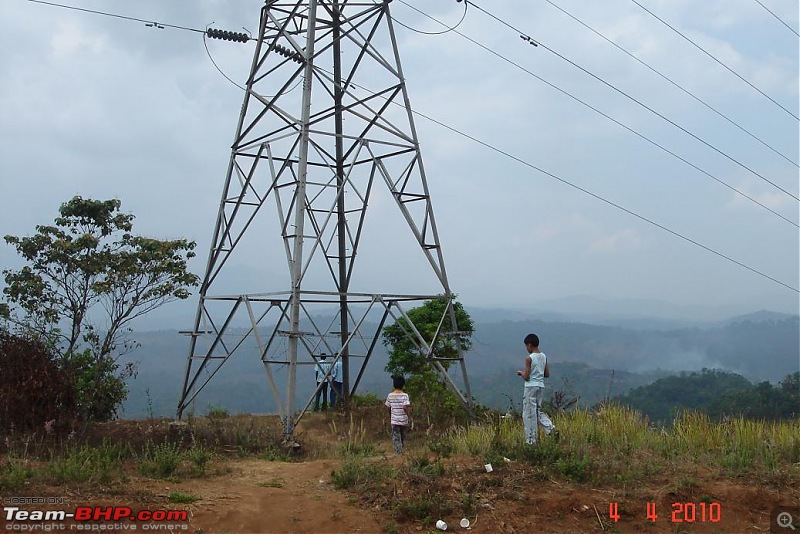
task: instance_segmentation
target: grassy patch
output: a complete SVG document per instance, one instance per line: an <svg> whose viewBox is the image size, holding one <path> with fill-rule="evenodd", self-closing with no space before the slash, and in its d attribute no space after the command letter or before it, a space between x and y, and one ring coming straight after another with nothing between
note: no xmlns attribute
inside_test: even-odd
<svg viewBox="0 0 800 534"><path fill-rule="evenodd" d="M193 495L185 493L177 492L173 492L168 495L168 500L170 503L183 504L190 504L200 499Z"/></svg>
<svg viewBox="0 0 800 534"><path fill-rule="evenodd" d="M332 471L331 476L332 484L338 489L354 489L358 487L363 491L372 491L378 488L386 480L392 478L396 475L396 471L391 467L379 462L369 462L362 458L356 457L345 458L339 470Z"/></svg>
<svg viewBox="0 0 800 534"><path fill-rule="evenodd" d="M281 477L276 477L268 481L256 484L260 487L282 488L285 482Z"/></svg>
<svg viewBox="0 0 800 534"><path fill-rule="evenodd" d="M236 454L241 456L260 455L270 451L277 451L281 450L282 437L280 428L276 425L274 420L269 418L237 415L226 417L211 417L194 419L190 424L195 443L224 454Z"/></svg>
<svg viewBox="0 0 800 534"><path fill-rule="evenodd" d="M123 469L123 463L130 455L127 447L111 443L107 439L100 447L92 447L86 446L69 448L62 455L53 457L46 465L45 472L51 481L58 484L95 482L103 484L107 484L121 477Z"/></svg>
<svg viewBox="0 0 800 534"><path fill-rule="evenodd" d="M351 414L348 427L345 436L345 441L339 450L339 454L344 457L368 457L376 455L378 451L374 443L367 439L367 433L363 419L356 425L352 412ZM331 421L331 429L334 434L338 434L337 427L335 421Z"/></svg>
<svg viewBox="0 0 800 534"><path fill-rule="evenodd" d="M12 457L8 457L4 462L0 464L0 490L7 491L12 491L21 488L28 480L34 476L34 470L29 461Z"/></svg>
<svg viewBox="0 0 800 534"><path fill-rule="evenodd" d="M444 464L439 460L431 461L427 456L415 456L410 459L408 467L411 471L434 478L442 477L446 472Z"/></svg>

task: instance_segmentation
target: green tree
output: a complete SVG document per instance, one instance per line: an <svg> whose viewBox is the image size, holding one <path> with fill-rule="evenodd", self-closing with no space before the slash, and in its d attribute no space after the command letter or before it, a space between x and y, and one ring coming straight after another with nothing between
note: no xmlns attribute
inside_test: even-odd
<svg viewBox="0 0 800 534"><path fill-rule="evenodd" d="M431 365L431 358L454 358L458 356L458 347L462 352L470 350L472 344L471 337L474 331L474 324L470 316L459 302L453 301L453 309L456 319L457 331L453 334L447 299L442 298L428 301L423 304L408 311L406 315L424 340L431 348L430 356L421 350L411 327L406 319L402 318L383 329L383 343L389 350L389 359L385 369L392 374L399 374L407 377L406 389L418 405L424 405L436 412L447 413L460 406L459 399L442 381ZM432 346L433 339L441 324L441 331L450 334L440 335ZM449 368L451 361L445 360L440 362L445 369Z"/></svg>
<svg viewBox="0 0 800 534"><path fill-rule="evenodd" d="M125 396L118 381L102 378L130 376L133 370L130 366L120 370L117 359L135 344L129 337L133 320L169 302L189 297L189 288L198 285L198 277L187 270L187 260L194 256L195 243L183 239L163 240L134 235L132 231L134 215L120 212L121 201L117 200L91 200L76 196L61 206L53 225L38 225L35 235L23 237L7 235L4 240L16 250L28 264L18 270L4 269L6 302L0 312L17 327L51 339L61 350L64 364L77 373L77 388L81 404L93 418L106 419L113 416L116 406ZM94 409L94 399L105 398L115 404L113 409ZM98 391L96 387L79 386L82 380L85 384L106 385L110 390Z"/></svg>

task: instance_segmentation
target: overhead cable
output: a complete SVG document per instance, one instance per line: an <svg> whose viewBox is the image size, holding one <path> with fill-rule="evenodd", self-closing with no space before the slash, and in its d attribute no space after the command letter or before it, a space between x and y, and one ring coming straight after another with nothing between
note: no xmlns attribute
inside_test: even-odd
<svg viewBox="0 0 800 534"><path fill-rule="evenodd" d="M800 117L775 100L720 60L715 56L703 48L683 33L651 11L636 0L630 0L635 4L665 25L702 52L758 92L800 122Z"/></svg>
<svg viewBox="0 0 800 534"><path fill-rule="evenodd" d="M759 0L754 0L762 7L774 17L797 36L800 37L800 34L793 28L776 14L765 5Z"/></svg>
<svg viewBox="0 0 800 534"><path fill-rule="evenodd" d="M530 162L490 143L458 129L417 110L411 110L412 113L473 142L541 173L570 187L666 232L743 268L749 271L797 293L800 293L800 289L777 279L765 273L714 249L633 211L569 181ZM381 99L387 100L386 96L373 91L352 81L351 85ZM390 101L395 105L403 107L405 105L398 102Z"/></svg>
<svg viewBox="0 0 800 534"><path fill-rule="evenodd" d="M430 116L415 110L411 110L413 114L421 117L480 145L541 173L643 221L739 266L760 276L795 292L800 294L800 289L794 287L722 253L618 204L539 167L523 159L482 140L446 124ZM161 23L130 17L47 2L40 0L26 0L32 2L108 16L133 21L142 22L148 25L159 24L155 27L167 27L206 34L205 30ZM520 68L522 67L456 30L451 30L465 38ZM351 81L352 86L362 89L377 97L387 98ZM532 73L526 71L551 86L579 101L583 102ZM429 15L424 14L437 22L443 24ZM616 120L610 119L628 129ZM392 101L396 105L401 106L402 104Z"/></svg>
<svg viewBox="0 0 800 534"><path fill-rule="evenodd" d="M722 180L676 153L597 108L576 96L550 82L523 66L459 31L453 31L463 38L533 77L618 125L642 139L693 168L739 195L782 219L795 227L799 227L797 222L791 220L749 195ZM419 11L440 24L444 23L421 11Z"/></svg>
<svg viewBox="0 0 800 534"><path fill-rule="evenodd" d="M629 51L602 33L587 24L552 1L553 0L544 0L548 3L583 26L608 42L621 51L676 87L745 133L796 167L799 167L798 163L782 153L720 111L715 108L699 97Z"/></svg>
<svg viewBox="0 0 800 534"><path fill-rule="evenodd" d="M149 20L126 16L100 11L82 8L41 0L26 0L29 2L47 5L67 9L101 15L130 21L134 21L143 23L149 27L153 27L159 29L170 28L201 33L205 34L205 30L153 21Z"/></svg>
<svg viewBox="0 0 800 534"><path fill-rule="evenodd" d="M583 193L637 218L670 234L714 254L739 266L795 292L800 294L800 290L748 265L665 226L586 189L571 182L561 177L497 147L489 143L457 129L418 111L412 113L423 118L487 148L558 181Z"/></svg>
<svg viewBox="0 0 800 534"><path fill-rule="evenodd" d="M770 180L761 174L738 160L667 117L661 113L602 78L538 40L536 40L539 46L547 50L608 87L628 99L654 114L703 144L710 148L730 161L766 182L796 200L800 200L797 196ZM472 2L471 5L480 11L519 34L524 34L522 32L509 23Z"/></svg>

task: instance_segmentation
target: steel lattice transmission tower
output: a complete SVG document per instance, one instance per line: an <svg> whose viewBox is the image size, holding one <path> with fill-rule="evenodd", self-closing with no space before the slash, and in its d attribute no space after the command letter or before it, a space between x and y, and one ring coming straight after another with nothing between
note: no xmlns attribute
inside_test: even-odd
<svg viewBox="0 0 800 534"><path fill-rule="evenodd" d="M360 1L335 0L267 1L262 8L257 42L236 132L194 324L182 393L178 407L179 418L220 368L236 351L259 354L288 439L311 401L296 400L298 369L312 370L321 353L342 361L344 399L354 393L387 321L406 317L405 305L438 297L447 303L433 340L410 327L407 334L466 405L472 398L458 336L455 313L416 132L401 66L388 0ZM383 187L419 247L413 251L425 258L437 289L426 295L351 291L355 262L362 243L370 198ZM258 223L271 218L275 239L289 267L285 285L271 279L272 287L229 291L236 280L221 283L234 253L270 237ZM460 365L465 392L461 392L442 365L444 358ZM436 348L444 345L458 349L441 358Z"/></svg>

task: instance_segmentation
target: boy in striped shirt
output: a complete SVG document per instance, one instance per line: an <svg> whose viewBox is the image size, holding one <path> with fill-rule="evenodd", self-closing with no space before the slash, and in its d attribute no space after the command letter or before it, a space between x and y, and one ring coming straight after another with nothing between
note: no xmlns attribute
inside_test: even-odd
<svg viewBox="0 0 800 534"><path fill-rule="evenodd" d="M392 375L394 391L388 394L385 404L388 408L390 413L390 421L392 429L392 440L395 452L400 455L403 451L403 448L406 437L406 433L409 422L409 415L411 404L408 394L403 391L405 383L405 377L398 375Z"/></svg>

